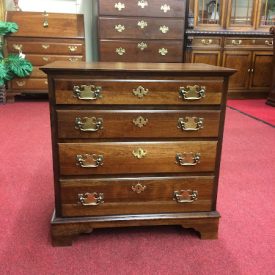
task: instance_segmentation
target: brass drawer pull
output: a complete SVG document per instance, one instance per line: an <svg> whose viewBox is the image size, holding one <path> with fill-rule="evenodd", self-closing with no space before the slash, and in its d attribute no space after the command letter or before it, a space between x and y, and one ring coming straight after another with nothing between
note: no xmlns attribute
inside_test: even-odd
<svg viewBox="0 0 275 275"><path fill-rule="evenodd" d="M99 130L103 129L103 120L102 118L90 117L82 117L84 118L77 117L75 120L75 128L81 130L79 131L88 132L96 132Z"/></svg>
<svg viewBox="0 0 275 275"><path fill-rule="evenodd" d="M169 31L169 27L168 27L164 25L162 26L160 26L159 30L164 34L165 34Z"/></svg>
<svg viewBox="0 0 275 275"><path fill-rule="evenodd" d="M115 3L114 7L119 11L123 11L121 10L125 9L125 4L120 2L116 3Z"/></svg>
<svg viewBox="0 0 275 275"><path fill-rule="evenodd" d="M143 86L140 86L135 89L133 89L133 94L139 98L140 99L144 97L144 96L148 94L149 90L144 88Z"/></svg>
<svg viewBox="0 0 275 275"><path fill-rule="evenodd" d="M67 59L71 62L75 62L79 61L79 58L75 57L71 57Z"/></svg>
<svg viewBox="0 0 275 275"><path fill-rule="evenodd" d="M71 52L75 52L76 51L78 47L77 46L73 46L71 45L69 46L68 47L69 51Z"/></svg>
<svg viewBox="0 0 275 275"><path fill-rule="evenodd" d="M45 79L44 84L48 85L48 81L46 80Z"/></svg>
<svg viewBox="0 0 275 275"><path fill-rule="evenodd" d="M265 43L267 46L273 46L273 39L272 41L266 40Z"/></svg>
<svg viewBox="0 0 275 275"><path fill-rule="evenodd" d="M134 156L135 157L138 159L142 159L143 158L147 155L147 151L141 148L139 148L137 149L132 151L132 153Z"/></svg>
<svg viewBox="0 0 275 275"><path fill-rule="evenodd" d="M230 42L234 45L241 45L242 44L242 40L233 40Z"/></svg>
<svg viewBox="0 0 275 275"><path fill-rule="evenodd" d="M117 32L123 32L125 30L125 26L120 24L119 25L115 25L115 27L114 27Z"/></svg>
<svg viewBox="0 0 275 275"><path fill-rule="evenodd" d="M139 0L138 2L138 6L144 9L147 5L148 7L148 2L145 0Z"/></svg>
<svg viewBox="0 0 275 275"><path fill-rule="evenodd" d="M48 13L45 11L43 14L44 18L43 25L44 28L48 28L49 25L48 20Z"/></svg>
<svg viewBox="0 0 275 275"><path fill-rule="evenodd" d="M102 193L97 193L96 192L92 193L78 194L78 198L80 203L84 206L95 206L104 203L104 194Z"/></svg>
<svg viewBox="0 0 275 275"><path fill-rule="evenodd" d="M21 87L25 86L26 82L24 81L16 81L17 86Z"/></svg>
<svg viewBox="0 0 275 275"><path fill-rule="evenodd" d="M47 49L51 46L47 44L44 44L40 46L44 49Z"/></svg>
<svg viewBox="0 0 275 275"><path fill-rule="evenodd" d="M100 86L88 85L81 85L80 87L78 86L74 86L73 89L74 96L81 100L96 100L102 97L101 93L102 89Z"/></svg>
<svg viewBox="0 0 275 275"><path fill-rule="evenodd" d="M212 39L202 39L201 42L202 44L206 45L210 45L214 42L213 41Z"/></svg>
<svg viewBox="0 0 275 275"><path fill-rule="evenodd" d="M142 20L143 21L138 21L137 26L138 24L138 28L139 26L142 30L143 29L148 26L148 23L147 22Z"/></svg>
<svg viewBox="0 0 275 275"><path fill-rule="evenodd" d="M126 52L126 50L124 48L120 47L118 48L116 48L116 53L121 56L125 54Z"/></svg>
<svg viewBox="0 0 275 275"><path fill-rule="evenodd" d="M14 49L19 51L21 54L23 47L23 45L21 44L14 44L12 45Z"/></svg>
<svg viewBox="0 0 275 275"><path fill-rule="evenodd" d="M182 153L177 153L176 156L176 163L181 166L196 166L199 162L200 164L200 153L194 153L196 154L190 153L186 153L180 154Z"/></svg>
<svg viewBox="0 0 275 275"><path fill-rule="evenodd" d="M132 190L138 194L139 194L145 191L146 187L145 184L143 187L143 185L139 183L134 186L132 186Z"/></svg>
<svg viewBox="0 0 275 275"><path fill-rule="evenodd" d="M99 155L93 154L92 155L88 154L83 154L85 155L77 155L76 158L76 165L80 165L83 168L96 168L103 165L103 161L104 159L103 155Z"/></svg>
<svg viewBox="0 0 275 275"><path fill-rule="evenodd" d="M160 9L165 13L168 13L166 12L170 11L170 6L166 4L165 4L163 5L162 5Z"/></svg>
<svg viewBox="0 0 275 275"><path fill-rule="evenodd" d="M185 100L199 100L205 97L206 93L206 88L205 86L201 86L196 85L192 86L182 87L179 88L180 99L181 98Z"/></svg>
<svg viewBox="0 0 275 275"><path fill-rule="evenodd" d="M177 203L192 203L198 199L198 191L194 190L182 190L178 191L174 191L174 196L173 200L176 200Z"/></svg>
<svg viewBox="0 0 275 275"><path fill-rule="evenodd" d="M164 56L167 55L168 51L168 49L164 48L160 48L162 49L158 49L160 50L158 51L160 55Z"/></svg>
<svg viewBox="0 0 275 275"><path fill-rule="evenodd" d="M47 57L43 57L41 58L45 61L49 61L49 58Z"/></svg>
<svg viewBox="0 0 275 275"><path fill-rule="evenodd" d="M148 47L148 46L145 42L141 42L139 43L138 43L137 47L142 51Z"/></svg>
<svg viewBox="0 0 275 275"><path fill-rule="evenodd" d="M133 121L134 125L140 128L144 127L148 123L148 119L146 119L141 116L137 117L139 118L133 119Z"/></svg>
<svg viewBox="0 0 275 275"><path fill-rule="evenodd" d="M204 128L204 120L203 118L193 117L187 117L183 118L179 118L178 121L178 128L184 131L197 131Z"/></svg>

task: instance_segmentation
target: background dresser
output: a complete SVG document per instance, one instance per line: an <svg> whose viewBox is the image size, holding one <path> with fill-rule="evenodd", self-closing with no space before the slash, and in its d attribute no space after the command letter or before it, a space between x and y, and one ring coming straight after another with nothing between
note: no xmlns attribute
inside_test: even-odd
<svg viewBox="0 0 275 275"><path fill-rule="evenodd" d="M228 78L235 71L230 69L200 64L111 63L113 62L88 64L81 62L72 63L66 62L56 62L41 68L48 76L51 116L55 190L55 213L52 220L52 239L54 245L70 245L74 236L86 232L91 232L93 228L147 225L176 224L199 231L202 238L208 239L217 238L219 214L216 210L217 191Z"/></svg>
<svg viewBox="0 0 275 275"><path fill-rule="evenodd" d="M30 77L23 79L15 79L9 82L8 96L8 100L13 100L16 94L27 93L48 93L46 76L43 72L39 70L39 66L47 64L57 60L68 60L72 62L80 60L85 60L85 47L84 24L83 15L77 14L46 13L34 12L25 12L7 11L6 21L15 22L19 25L19 32L10 35L6 38L7 50L8 53L15 53L22 52L26 57L34 66L33 71Z"/></svg>
<svg viewBox="0 0 275 275"><path fill-rule="evenodd" d="M125 1L107 0L98 0L98 13L99 61L146 62L183 62L183 58L185 21L186 0L169 0L165 1L151 0L129 0Z"/></svg>

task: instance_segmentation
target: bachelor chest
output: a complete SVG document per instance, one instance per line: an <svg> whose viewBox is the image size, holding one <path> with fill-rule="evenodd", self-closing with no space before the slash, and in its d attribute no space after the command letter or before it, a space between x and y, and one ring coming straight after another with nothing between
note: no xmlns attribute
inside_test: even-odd
<svg viewBox="0 0 275 275"><path fill-rule="evenodd" d="M48 76L52 133L55 191L55 211L52 221L52 239L54 245L70 245L73 237L81 233L90 232L93 228L151 225L177 224L187 228L193 228L199 232L202 238L217 238L219 214L216 210L217 191L228 79L234 70L202 64L105 63L63 62L55 62L41 68Z"/></svg>

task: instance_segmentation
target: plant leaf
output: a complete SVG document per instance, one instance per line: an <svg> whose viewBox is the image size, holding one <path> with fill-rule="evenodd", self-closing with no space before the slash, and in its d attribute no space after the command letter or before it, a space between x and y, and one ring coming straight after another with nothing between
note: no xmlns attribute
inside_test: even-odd
<svg viewBox="0 0 275 275"><path fill-rule="evenodd" d="M13 33L18 31L18 25L16 23L12 22L8 22L0 21L0 35L3 36L7 34L8 33Z"/></svg>
<svg viewBox="0 0 275 275"><path fill-rule="evenodd" d="M10 71L15 75L22 78L28 76L32 71L32 64L27 60L22 58L17 54L10 54L7 59L7 64L9 68Z"/></svg>

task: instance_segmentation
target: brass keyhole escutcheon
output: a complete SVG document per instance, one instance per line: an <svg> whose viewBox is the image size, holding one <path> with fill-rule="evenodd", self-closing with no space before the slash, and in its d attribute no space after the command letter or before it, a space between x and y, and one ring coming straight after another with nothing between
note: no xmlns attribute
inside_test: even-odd
<svg viewBox="0 0 275 275"><path fill-rule="evenodd" d="M147 122L148 124L148 119L144 118L141 116L137 117L139 118L133 119L133 123L138 127L141 128L145 126L146 126Z"/></svg>
<svg viewBox="0 0 275 275"><path fill-rule="evenodd" d="M140 86L135 89L133 89L133 94L139 98L141 99L142 98L146 95L148 94L149 90L144 88L145 87Z"/></svg>
<svg viewBox="0 0 275 275"><path fill-rule="evenodd" d="M147 155L147 151L141 148L139 148L137 149L132 151L132 153L134 156L135 157L138 159L142 159L143 158Z"/></svg>
<svg viewBox="0 0 275 275"><path fill-rule="evenodd" d="M143 187L143 185L139 183L134 186L132 186L132 190L138 194L143 193L146 188L145 184Z"/></svg>

